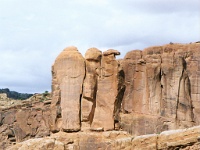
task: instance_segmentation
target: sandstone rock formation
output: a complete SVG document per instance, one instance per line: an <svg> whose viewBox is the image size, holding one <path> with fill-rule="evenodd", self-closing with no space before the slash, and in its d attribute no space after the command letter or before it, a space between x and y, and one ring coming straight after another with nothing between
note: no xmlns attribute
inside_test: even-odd
<svg viewBox="0 0 200 150"><path fill-rule="evenodd" d="M191 66L191 63L197 62L198 51L200 47L198 43L191 44L172 44L147 48L143 51L139 50L135 50L128 52L123 60L117 61L114 56L120 53L115 50L109 50L103 53L96 48L92 48L87 51L84 59L75 47L68 48L61 53L56 60L52 69L53 75L53 98L51 107L53 121L52 126L54 131L60 131L61 125L72 123L73 128L78 125L77 129L66 129L62 126L62 130L69 130L73 131L82 130L94 130L98 131L118 129L120 128L135 135L151 134L173 129L185 128L200 124L198 116L200 102L197 97L198 95L198 88L195 76L198 74L198 67L194 65ZM79 57L82 62L81 68L83 73L77 83L81 88L79 91L71 90L70 93L76 93L76 104L69 103L71 97L66 96L67 91L64 85L71 86L77 89L76 85L69 85L71 78L63 80L64 76L69 76L70 72L67 72L67 67L73 66L68 56L75 52L79 56L75 58L79 63ZM72 108L66 107L70 105L77 106L76 113L76 122L74 125L70 120L63 112L67 111L72 113ZM68 49L76 49L73 52Z"/></svg>
<svg viewBox="0 0 200 150"><path fill-rule="evenodd" d="M160 134L156 134L146 135L135 137L123 131L109 131L97 133L92 132L88 132L68 133L60 132L45 138L32 139L19 143L14 146L8 148L8 150L17 150L21 149L36 150L34 149L41 150L47 150L51 149L56 150L67 150L71 149L76 150L106 150L106 149L113 150L169 150L181 149L182 150L200 150L200 126L191 128L179 130L167 131L163 132Z"/></svg>
<svg viewBox="0 0 200 150"><path fill-rule="evenodd" d="M101 63L102 52L99 50L95 48L90 48L92 49L88 49L85 55L86 63L86 75L84 80L83 89L83 93L81 101L81 112L82 130L90 129L90 126L93 121L96 104L96 97L98 85L98 77L100 73Z"/></svg>
<svg viewBox="0 0 200 150"><path fill-rule="evenodd" d="M8 99L1 99L0 102L4 102L4 106L0 106L0 149L4 150L5 149L9 146L14 144L17 142L19 142L30 139L30 138L37 137L37 138L46 136L50 135L49 123L50 113L50 104L51 102L50 95L40 95L38 94L31 97L31 98L27 100L19 101Z"/></svg>
<svg viewBox="0 0 200 150"><path fill-rule="evenodd" d="M92 123L92 130L113 130L114 128L114 119L116 114L115 114L114 110L116 109L115 106L118 100L117 95L118 97L119 90L122 85L120 85L118 80L119 74L119 63L116 61L115 56L120 54L118 51L114 50L109 50L105 52L104 51L103 56L101 62L101 67L100 72L98 78L98 88L96 99L96 106L95 110L94 119Z"/></svg>
<svg viewBox="0 0 200 150"><path fill-rule="evenodd" d="M117 120L121 102L120 96L121 90L123 86L123 80L120 78L123 78L120 73L120 65L114 56L121 54L115 50L109 50L103 53L96 48L92 48L87 51L84 59L75 47L68 47L58 56L52 68L52 73L53 77L52 82L52 102L51 107L52 119L52 123L51 128L53 133L60 130L68 131L89 130L87 129L98 130L113 130L115 126L115 123Z"/></svg>
<svg viewBox="0 0 200 150"><path fill-rule="evenodd" d="M199 140L200 134L199 130L200 120L200 69L199 65L200 57L200 43L192 43L190 44L171 44L147 48L143 50L134 50L127 53L124 59L116 60L115 56L121 54L117 51L112 49L102 52L96 48L92 48L87 51L84 58L78 51L76 47L69 47L63 50L56 59L52 69L52 100L43 96L34 96L29 100L16 102L6 98L6 95L0 95L0 148L5 149L9 146L22 141L26 142L15 145L14 149L21 148L27 149L27 144L29 148L46 149L132 149L199 149ZM48 136L52 133L51 137L44 138L27 141L28 139ZM166 130L173 130L176 129L184 129L172 132ZM185 129L193 126L198 126L189 129ZM146 134L152 134L147 136ZM135 137L139 135L143 136Z"/></svg>
<svg viewBox="0 0 200 150"><path fill-rule="evenodd" d="M192 44L172 44L161 46L151 47L141 51L137 50L127 53L122 62L123 70L124 68L126 89L123 100L121 119L122 128L127 131L135 135L139 135L162 132L162 131L189 127L199 124L199 117L198 117L200 102L198 98L198 81L197 76L199 68L197 58L200 48L199 44L194 43Z"/></svg>
<svg viewBox="0 0 200 150"><path fill-rule="evenodd" d="M53 90L52 88L53 94L52 103L51 107L52 117L52 131L56 130L60 130L57 128L62 128L62 130L69 131L79 131L80 129L80 99L82 92L83 80L85 76L85 61L81 54L78 51L76 47L69 47L65 49L64 49L62 53L58 56L52 68L53 79L52 84ZM63 117L59 118L56 117L60 115ZM59 108L61 112L58 113Z"/></svg>

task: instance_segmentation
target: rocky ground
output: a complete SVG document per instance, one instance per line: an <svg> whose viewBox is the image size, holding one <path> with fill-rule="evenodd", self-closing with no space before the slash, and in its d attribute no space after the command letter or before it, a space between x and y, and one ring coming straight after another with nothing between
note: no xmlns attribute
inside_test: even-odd
<svg viewBox="0 0 200 150"><path fill-rule="evenodd" d="M23 107L21 106L26 105L34 103L46 101L51 100L51 95L50 93L45 95L44 93L42 94L35 94L31 97L25 100L17 100L10 98L9 99L5 93L0 93L0 110L4 110L14 107Z"/></svg>
<svg viewBox="0 0 200 150"><path fill-rule="evenodd" d="M14 100L9 98L8 99L6 94L0 94L0 149L5 149L9 146L15 144L16 142L20 142L34 137L41 137L45 136L50 135L48 126L47 128L44 122L45 118L44 118L45 116L47 121L48 119L48 115L44 114L49 112L49 108L51 101L51 96L50 94L46 95L41 94L37 94L26 100Z"/></svg>
<svg viewBox="0 0 200 150"><path fill-rule="evenodd" d="M112 150L179 150L200 150L200 126L196 126L191 128L178 130L166 131L159 134L153 134L134 137L124 131L117 131L95 132L83 132L71 133L61 132L53 134L49 137L43 138L32 139L19 143L14 146L7 148L10 150L50 150L48 149L55 150Z"/></svg>
<svg viewBox="0 0 200 150"><path fill-rule="evenodd" d="M91 150L95 149L100 150L108 149L119 150L123 149L128 150L162 150L168 149L173 150L177 149L188 150L200 150L200 126L192 127L193 128L175 130L167 131L157 134L153 134L138 136L134 136L125 131L117 131L95 132L88 131L86 132L82 132L68 133L61 131L57 133L53 134L44 130L38 130L38 134L34 135L34 130L37 126L37 128L41 128L41 124L37 121L34 129L33 124L34 120L31 121L31 113L27 110L32 110L34 113L36 109L46 110L45 106L49 107L50 105L51 99L50 95L45 97L41 94L35 95L29 99L24 101L19 101L8 99L5 95L1 94L1 103L5 106L0 108L4 112L1 116L5 118L2 120L3 126L1 123L0 129L1 149L18 150L50 150L48 149L57 150L68 150L72 149L77 150ZM22 129L25 129L26 135L24 139L24 143L19 141L23 139L17 139L14 137L22 137L23 131L17 133L16 126L15 126L18 121L18 124L20 120L12 118L11 115L15 116L13 111L16 113L24 111L28 115L22 115L30 126L29 130L25 125L21 124ZM39 113L35 116L37 119L40 113L36 112ZM32 133L30 132L32 129Z"/></svg>

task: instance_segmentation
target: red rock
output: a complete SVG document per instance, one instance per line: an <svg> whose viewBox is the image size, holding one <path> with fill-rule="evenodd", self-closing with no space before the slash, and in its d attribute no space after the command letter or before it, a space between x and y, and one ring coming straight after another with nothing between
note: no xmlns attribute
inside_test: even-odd
<svg viewBox="0 0 200 150"><path fill-rule="evenodd" d="M98 79L98 84L96 100L96 105L94 117L91 128L93 130L113 130L114 128L114 114L115 104L117 100L119 86L118 83L119 64L114 57L120 53L114 50L109 50L105 52L104 51L103 56L101 62L101 68Z"/></svg>
<svg viewBox="0 0 200 150"><path fill-rule="evenodd" d="M82 129L86 128L90 128L90 124L91 124L93 120L96 103L96 99L97 85L98 82L97 81L100 68L102 53L101 51L95 48L92 48L88 49L85 55L86 63L86 75L84 80L83 89L83 93L81 101L81 109L82 119L81 117L82 123ZM85 128L84 126L85 126L84 122L88 122Z"/></svg>
<svg viewBox="0 0 200 150"><path fill-rule="evenodd" d="M199 44L190 44L186 45L176 44L168 45L147 48L143 51L132 51L127 54L122 62L125 75L125 81L126 89L123 100L123 114L121 114L121 123L124 129L131 132L132 134L137 135L160 132L166 130L189 127L199 124L196 113L199 113L200 102L196 98L198 94L196 86L198 87L192 76L197 76L198 65L194 65L194 61L191 59L196 59L193 55L197 56L200 49ZM131 114L124 115L129 112Z"/></svg>
<svg viewBox="0 0 200 150"><path fill-rule="evenodd" d="M52 130L58 130L56 126L56 122L58 114L57 114L59 107L61 108L62 124L62 130L69 131L76 131L80 130L80 99L82 92L83 78L84 80L85 74L85 61L81 54L78 51L76 47L69 47L65 49L64 49L62 53L57 57L54 64L52 68L53 80L52 78L53 93L51 109L52 111ZM60 102L60 107L59 105Z"/></svg>
<svg viewBox="0 0 200 150"><path fill-rule="evenodd" d="M146 94L145 87L146 89L145 72L146 72L145 67L145 63L141 61L142 59L142 51L136 50L127 53L123 61L122 60L122 65L125 75L125 84L126 88L123 99L123 111L127 113L135 112L142 113L146 111L148 107L146 103Z"/></svg>
<svg viewBox="0 0 200 150"><path fill-rule="evenodd" d="M64 50L57 58L52 68L52 101L42 94L36 95L25 101L16 101L8 99L5 95L0 95L0 149L7 149L10 145L27 140L26 142L17 144L15 148L49 149L100 149L176 149L180 148L191 149L198 149L200 145L199 140L199 127L175 131L162 132L162 131L189 127L200 124L199 113L200 115L200 90L199 81L200 69L199 65L200 51L200 43L193 43L191 44L172 44L160 46L149 47L142 51L139 50L128 52L124 59L120 60L116 60L114 56L120 53L115 50L108 50L102 54L97 48L92 48L87 51L84 59L75 47L70 47ZM92 132L93 130L98 131L113 130L124 130L124 131ZM61 131L55 134L51 133L51 137L41 138L50 135L50 131L53 132ZM133 135L123 135L125 130ZM65 132L78 131L82 129L82 132L64 133ZM38 139L29 141L30 138L40 138ZM145 134L160 133L162 134L145 135ZM144 135L139 137L133 138L138 135ZM85 132L88 128L92 130Z"/></svg>

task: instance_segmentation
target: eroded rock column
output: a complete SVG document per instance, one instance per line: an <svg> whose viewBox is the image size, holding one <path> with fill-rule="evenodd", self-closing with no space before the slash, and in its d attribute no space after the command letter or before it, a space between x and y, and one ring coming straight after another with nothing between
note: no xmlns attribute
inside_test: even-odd
<svg viewBox="0 0 200 150"><path fill-rule="evenodd" d="M119 63L116 61L115 56L120 54L118 51L114 50L109 50L105 52L104 51L103 56L101 62L101 69L98 78L98 86L96 100L96 105L94 117L91 128L93 129L91 130L113 130L114 128L114 114L115 105L117 100L118 90L119 90L118 83Z"/></svg>
<svg viewBox="0 0 200 150"><path fill-rule="evenodd" d="M53 85L52 91L53 89L53 95L51 108L52 120L52 129L55 130L60 130L57 128L62 128L62 130L67 131L76 131L80 130L80 100L82 92L83 80L85 76L85 61L81 54L78 51L76 47L69 47L65 49L61 53L56 59L52 69L53 77ZM59 119L58 120L60 114L61 118Z"/></svg>
<svg viewBox="0 0 200 150"><path fill-rule="evenodd" d="M98 86L97 84L98 76L100 72L101 59L102 53L101 51L95 48L92 48L88 49L85 55L86 63L86 75L84 80L83 89L83 93L81 103L81 112L82 130L89 129L91 124L93 120L96 104L96 94Z"/></svg>

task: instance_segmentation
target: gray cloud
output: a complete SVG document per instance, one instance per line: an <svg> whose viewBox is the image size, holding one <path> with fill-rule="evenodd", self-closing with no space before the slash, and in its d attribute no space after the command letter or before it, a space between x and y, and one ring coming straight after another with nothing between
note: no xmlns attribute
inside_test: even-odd
<svg viewBox="0 0 200 150"><path fill-rule="evenodd" d="M51 66L59 53L67 46L76 45L83 55L88 48L95 47L104 50L111 48L121 51L120 59L125 55L127 51L134 49L142 49L149 46L165 44L171 42L189 43L200 40L200 21L199 0L186 1L182 0L173 1L143 0L129 0L123 1L115 0L100 0L96 1L88 0L79 0L69 1L61 0L57 1L53 0L37 0L33 1L29 0L1 0L0 3L0 67L0 88L6 87L22 92L43 92L51 89Z"/></svg>

